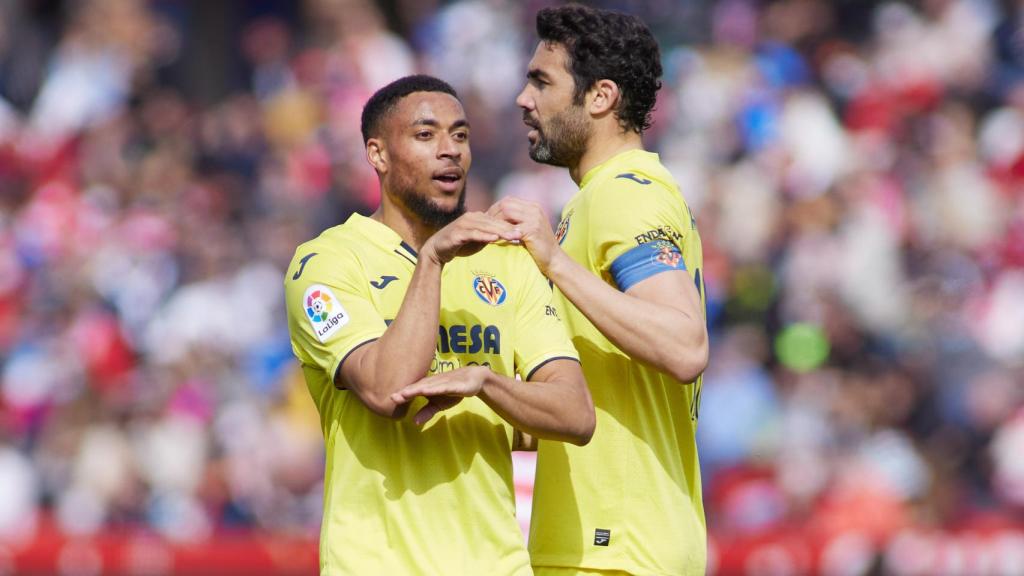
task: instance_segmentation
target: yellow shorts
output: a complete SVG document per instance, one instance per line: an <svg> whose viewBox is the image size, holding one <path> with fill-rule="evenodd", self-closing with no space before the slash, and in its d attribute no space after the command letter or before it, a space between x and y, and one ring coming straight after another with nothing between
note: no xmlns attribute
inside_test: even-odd
<svg viewBox="0 0 1024 576"><path fill-rule="evenodd" d="M626 572L618 570L600 570L563 567L534 567L534 576L631 576Z"/></svg>

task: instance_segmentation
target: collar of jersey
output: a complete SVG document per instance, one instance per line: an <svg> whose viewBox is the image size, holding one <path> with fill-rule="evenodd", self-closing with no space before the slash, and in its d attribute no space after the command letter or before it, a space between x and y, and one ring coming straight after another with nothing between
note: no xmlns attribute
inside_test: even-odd
<svg viewBox="0 0 1024 576"><path fill-rule="evenodd" d="M634 156L641 157L639 156L651 157L658 162L658 154L641 149L632 149L615 155L592 168L585 174L580 183L580 189L584 188L592 180L603 170L629 158Z"/></svg>
<svg viewBox="0 0 1024 576"><path fill-rule="evenodd" d="M374 219L354 213L349 217L346 224L358 230L370 241L386 250L394 250L405 255L415 261L418 256L417 252L408 244L392 229L386 225Z"/></svg>

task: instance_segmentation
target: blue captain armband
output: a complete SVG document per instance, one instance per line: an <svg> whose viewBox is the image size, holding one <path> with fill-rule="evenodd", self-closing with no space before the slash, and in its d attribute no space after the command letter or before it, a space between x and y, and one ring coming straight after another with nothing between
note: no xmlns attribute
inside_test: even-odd
<svg viewBox="0 0 1024 576"><path fill-rule="evenodd" d="M613 279L620 290L624 292L634 285L650 277L665 271L676 270L686 270L686 264L679 249L671 242L662 240L643 244L631 249L617 258L611 265L610 270Z"/></svg>

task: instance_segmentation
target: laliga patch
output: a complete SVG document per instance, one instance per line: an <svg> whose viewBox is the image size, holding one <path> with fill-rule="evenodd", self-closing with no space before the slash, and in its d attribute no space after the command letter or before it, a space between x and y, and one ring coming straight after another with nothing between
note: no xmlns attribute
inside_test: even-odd
<svg viewBox="0 0 1024 576"><path fill-rule="evenodd" d="M473 285L474 293L483 301L492 306L497 306L501 304L505 301L507 294L506 290L502 283L492 276L482 275L478 275L474 278Z"/></svg>
<svg viewBox="0 0 1024 576"><path fill-rule="evenodd" d="M307 289L304 296L304 302L306 314L319 341L323 344L342 327L348 323L350 319L340 302L329 288L315 283Z"/></svg>

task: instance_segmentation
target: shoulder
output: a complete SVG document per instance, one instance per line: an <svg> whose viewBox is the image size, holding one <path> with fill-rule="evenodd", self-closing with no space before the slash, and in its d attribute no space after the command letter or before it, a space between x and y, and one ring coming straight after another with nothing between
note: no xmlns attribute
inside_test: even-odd
<svg viewBox="0 0 1024 576"><path fill-rule="evenodd" d="M478 276L489 276L502 279L503 282L507 280L514 281L514 277L520 273L523 266L528 263L532 264L532 260L524 247L511 244L489 244L480 251L470 256L455 259L448 266L457 268L459 274L470 278Z"/></svg>
<svg viewBox="0 0 1024 576"><path fill-rule="evenodd" d="M491 244L479 253L480 259L487 262L506 273L514 275L521 275L524 271L535 270L537 266L525 246L513 244L503 244Z"/></svg>
<svg viewBox="0 0 1024 576"><path fill-rule="evenodd" d="M647 172L636 170L609 175L603 182L598 182L589 195L587 210L587 219L591 222L607 225L614 222L629 222L637 219L679 217L686 212L685 203L674 181L658 178Z"/></svg>
<svg viewBox="0 0 1024 576"><path fill-rule="evenodd" d="M682 204L682 198L677 185L670 173L659 164L649 165L646 163L637 165L624 164L616 167L595 184L590 195L594 202L633 209L648 203Z"/></svg>
<svg viewBox="0 0 1024 576"><path fill-rule="evenodd" d="M527 249L522 246L511 244L490 244L479 252L469 257L463 259L462 266L474 283L488 277L506 287L523 286L535 281L541 275Z"/></svg>
<svg viewBox="0 0 1024 576"><path fill-rule="evenodd" d="M299 245L295 251L286 273L285 281L299 281L309 277L316 278L345 267L345 264L359 260L358 252L361 244L354 233L342 224L326 230L316 237Z"/></svg>

